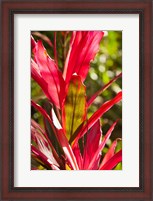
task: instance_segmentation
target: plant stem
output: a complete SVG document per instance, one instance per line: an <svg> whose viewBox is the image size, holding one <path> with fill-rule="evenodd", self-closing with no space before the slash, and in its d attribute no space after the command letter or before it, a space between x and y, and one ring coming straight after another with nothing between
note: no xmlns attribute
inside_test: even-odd
<svg viewBox="0 0 153 201"><path fill-rule="evenodd" d="M58 60L57 53L56 40L56 32L54 32L54 58L57 65L58 65Z"/></svg>

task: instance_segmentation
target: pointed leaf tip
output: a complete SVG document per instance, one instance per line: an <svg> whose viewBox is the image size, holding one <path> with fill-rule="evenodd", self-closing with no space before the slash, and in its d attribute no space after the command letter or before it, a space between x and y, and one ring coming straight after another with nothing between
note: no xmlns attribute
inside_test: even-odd
<svg viewBox="0 0 153 201"><path fill-rule="evenodd" d="M99 49L99 45L102 38L104 34L104 32L100 31L74 31L72 34L69 51L68 52L64 68L64 71L63 76L67 83L69 82L73 73L77 73L81 77L82 81L84 81L87 75L89 69L90 63L94 58ZM79 54L79 58L78 56Z"/></svg>
<svg viewBox="0 0 153 201"><path fill-rule="evenodd" d="M100 169L101 170L112 170L116 165L122 161L122 150L118 151L114 156L113 154L113 157L108 160Z"/></svg>
<svg viewBox="0 0 153 201"><path fill-rule="evenodd" d="M37 77L33 77L37 79L36 80L40 85L45 93L46 93L47 97L49 97L50 101L54 104L59 108L61 108L65 95L65 82L62 76L62 74L58 69L54 60L50 58L48 54L41 41L38 41L35 46L33 50L34 56L35 61L37 65L37 69L34 70L38 72ZM38 76L39 73L39 78Z"/></svg>
<svg viewBox="0 0 153 201"><path fill-rule="evenodd" d="M122 97L122 92L119 92L113 99L106 102L90 117L88 121L81 129L77 137L74 142L73 146L76 144L79 139L80 138L87 132L100 117L105 113L113 106L120 101L121 101Z"/></svg>

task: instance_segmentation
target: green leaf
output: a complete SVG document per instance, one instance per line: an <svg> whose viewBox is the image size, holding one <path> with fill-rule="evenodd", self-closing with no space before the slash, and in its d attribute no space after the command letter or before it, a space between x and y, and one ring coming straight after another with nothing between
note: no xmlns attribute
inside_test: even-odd
<svg viewBox="0 0 153 201"><path fill-rule="evenodd" d="M69 141L75 132L84 121L86 118L86 111L87 107L86 102L86 89L81 80L81 77L77 75L73 75L69 84L65 101L63 107L62 116L62 120L64 131Z"/></svg>

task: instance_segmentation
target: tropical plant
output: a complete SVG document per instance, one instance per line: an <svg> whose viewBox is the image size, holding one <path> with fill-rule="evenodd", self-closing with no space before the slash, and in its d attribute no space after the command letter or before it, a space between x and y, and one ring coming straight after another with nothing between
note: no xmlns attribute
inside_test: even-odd
<svg viewBox="0 0 153 201"><path fill-rule="evenodd" d="M101 117L115 105L121 101L122 97L122 91L118 92L115 97L105 102L89 117L88 115L88 111L97 97L122 75L121 73L96 92L90 99L87 98L86 91L86 87L84 83L90 67L90 62L92 61L99 50L99 46L105 32L97 31L74 31L72 32L62 32L66 37L71 36L68 47L67 55L64 63L63 72L59 66L56 43L57 45L56 31L54 34L54 45L48 37L38 32L36 32L42 40L44 40L53 48L54 56L54 60L50 57L41 40L35 41L32 35L31 38L32 55L31 62L31 73L32 77L39 85L45 95L45 103L43 107L33 100L31 102L32 108L34 108L42 115L44 123L43 126L41 125L33 119L31 121L31 143L32 169L63 170L110 170L115 168L122 160L122 150L115 151L119 138L115 139L105 155L103 156L102 152L115 127L119 120L118 118L110 127L105 135L102 135L101 120L100 122Z"/></svg>

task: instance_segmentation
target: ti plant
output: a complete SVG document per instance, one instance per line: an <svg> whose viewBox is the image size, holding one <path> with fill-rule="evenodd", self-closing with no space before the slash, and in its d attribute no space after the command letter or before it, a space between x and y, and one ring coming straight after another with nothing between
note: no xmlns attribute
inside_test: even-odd
<svg viewBox="0 0 153 201"><path fill-rule="evenodd" d="M56 33L54 35L54 45L50 39L39 33L41 39L37 41L31 35L31 46L32 50L31 67L31 73L33 78L41 88L48 104L46 108L31 100L31 106L43 116L44 126L41 125L33 119L31 121L31 145L32 167L33 170L39 169L54 170L113 170L122 160L122 150L115 151L119 138L112 142L112 144L105 155L103 156L102 151L111 135L111 134L119 120L118 119L111 125L106 134L102 135L102 127L100 118L116 104L120 102L122 98L122 93L120 90L114 98L105 102L89 117L88 114L88 110L96 98L98 96L115 81L122 75L118 75L101 89L98 90L89 100L86 95L86 87L84 83L90 67L90 62L92 61L99 50L100 41L102 40L104 33L100 31L74 31L69 33L71 37L68 47L69 47L64 63L63 70L58 67L58 63ZM47 52L42 42L42 40L46 40L50 45L54 52L54 59L51 58Z"/></svg>

